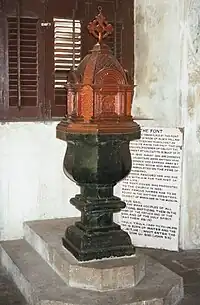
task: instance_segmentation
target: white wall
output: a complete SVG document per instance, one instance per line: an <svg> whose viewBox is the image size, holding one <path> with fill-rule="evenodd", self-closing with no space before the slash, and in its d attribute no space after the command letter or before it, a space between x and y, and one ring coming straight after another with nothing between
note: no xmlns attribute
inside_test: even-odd
<svg viewBox="0 0 200 305"><path fill-rule="evenodd" d="M185 149L184 174L182 211L181 234L181 247L189 249L200 248L200 19L199 14L200 8L200 4L199 0L185 0L184 12L183 37L184 48L183 49L181 78L182 80L182 120L185 127Z"/></svg>
<svg viewBox="0 0 200 305"><path fill-rule="evenodd" d="M22 225L23 221L27 220L73 216L78 215L78 211L69 203L69 199L80 189L63 174L62 163L67 144L57 139L56 138L56 122L48 124L40 123L8 123L0 126L0 239L14 239L22 236Z"/></svg>
<svg viewBox="0 0 200 305"><path fill-rule="evenodd" d="M135 14L136 26L135 47L136 77L136 96L134 104L134 114L138 117L153 119L166 126L179 126L181 122L179 98L180 94L180 69L182 46L182 41L180 37L180 23L181 7L178 0L167 0L163 1L157 0L136 0L136 10Z"/></svg>
<svg viewBox="0 0 200 305"><path fill-rule="evenodd" d="M184 127L184 151L182 192L181 205L180 234L180 247L184 249L200 248L200 134L200 22L199 14L200 8L200 2L197 0L136 0L136 83L137 85L136 96L133 109L136 116L148 119L153 119L153 121L146 121L146 125L153 125L169 127Z"/></svg>

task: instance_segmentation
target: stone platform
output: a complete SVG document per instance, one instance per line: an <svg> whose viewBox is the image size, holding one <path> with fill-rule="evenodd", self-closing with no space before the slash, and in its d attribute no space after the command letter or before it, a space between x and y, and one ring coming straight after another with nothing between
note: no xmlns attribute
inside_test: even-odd
<svg viewBox="0 0 200 305"><path fill-rule="evenodd" d="M133 257L119 258L115 258L103 260L86 262L78 262L62 245L61 239L65 230L66 226L70 225L77 219L72 218L68 219L49 220L28 222L24 224L24 239L20 240L2 242L0 247L1 259L2 264L8 271L29 304L35 305L95 305L174 305L178 303L183 296L183 283L182 278L151 258L147 257L139 251Z"/></svg>

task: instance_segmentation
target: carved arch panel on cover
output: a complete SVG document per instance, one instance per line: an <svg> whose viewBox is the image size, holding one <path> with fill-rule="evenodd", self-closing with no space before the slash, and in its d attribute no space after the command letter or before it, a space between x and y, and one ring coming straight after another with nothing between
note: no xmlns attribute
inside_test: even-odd
<svg viewBox="0 0 200 305"><path fill-rule="evenodd" d="M120 116L123 112L124 114L124 110L125 98L124 85L126 85L126 80L122 74L118 71L111 69L103 69L97 73L95 79L95 85L102 89L97 93L96 100L96 111L100 117L113 117Z"/></svg>

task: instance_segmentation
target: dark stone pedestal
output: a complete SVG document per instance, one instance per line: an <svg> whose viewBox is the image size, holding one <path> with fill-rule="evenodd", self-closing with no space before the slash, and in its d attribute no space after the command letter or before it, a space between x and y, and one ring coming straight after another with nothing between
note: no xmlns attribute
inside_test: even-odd
<svg viewBox="0 0 200 305"><path fill-rule="evenodd" d="M129 235L120 228L120 226L113 222L113 213L119 212L125 207L125 203L117 197L113 195L113 187L121 180L128 175L131 169L131 158L129 148L129 141L135 139L140 136L139 132L133 134L119 135L90 135L70 134L66 135L66 140L68 145L64 161L64 171L67 176L81 187L81 193L69 201L81 212L81 221L67 228L63 240L63 244L78 260L82 261L96 259L113 256L126 256L134 254L134 248L131 242Z"/></svg>
<svg viewBox="0 0 200 305"><path fill-rule="evenodd" d="M74 226L68 227L65 234L65 238L63 238L63 244L79 261L85 260L100 259L105 257L130 255L134 253L134 248L131 243L129 235L120 228L120 226L113 222L113 213L119 211L125 207L125 203L120 200L120 198L111 195L112 191L112 187L93 185L89 187L81 187L83 195L77 195L69 201L80 210L82 215L80 222L76 222ZM93 192L93 196L96 188L96 197L88 197L84 197L84 193L89 192L87 193Z"/></svg>

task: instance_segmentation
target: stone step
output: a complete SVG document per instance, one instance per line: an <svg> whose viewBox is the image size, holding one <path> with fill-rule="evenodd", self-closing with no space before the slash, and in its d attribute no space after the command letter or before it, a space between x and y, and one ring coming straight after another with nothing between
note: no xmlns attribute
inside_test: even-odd
<svg viewBox="0 0 200 305"><path fill-rule="evenodd" d="M25 299L22 295L19 290L16 286L12 279L5 269L0 265L0 305L27 305L27 303Z"/></svg>
<svg viewBox="0 0 200 305"><path fill-rule="evenodd" d="M81 304L88 305L92 305L96 304L97 294L90 295L89 291L71 288L67 287L65 283L62 280L36 252L31 247L25 240L15 240L13 241L9 241L1 242L0 252L2 265L6 268L8 272L27 301L31 305L49 305L60 304L58 305L80 304L80 297L81 299Z"/></svg>
<svg viewBox="0 0 200 305"><path fill-rule="evenodd" d="M125 289L119 289L112 291L99 292L83 289L69 287L65 283L30 245L24 240L17 240L15 241L5 241L0 244L0 251L1 263L7 270L12 277L17 286L26 299L29 305L116 305L176 305L183 296L183 285L182 278L169 270L160 264L151 259L147 259L147 272L145 277L136 287Z"/></svg>
<svg viewBox="0 0 200 305"><path fill-rule="evenodd" d="M58 219L37 221L33 221L24 223L24 237L26 240L41 256L65 282L68 286L99 291L103 291L133 287L139 283L145 276L145 256L142 254L124 258L116 258L85 262L80 262L75 259L73 255L62 246L62 237L65 231L66 227L75 222L78 218L69 218L67 219Z"/></svg>

